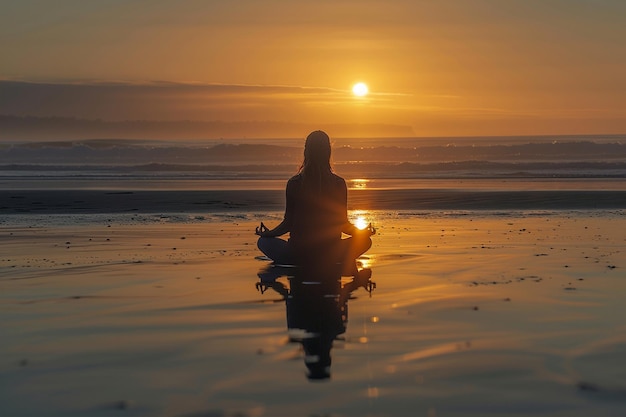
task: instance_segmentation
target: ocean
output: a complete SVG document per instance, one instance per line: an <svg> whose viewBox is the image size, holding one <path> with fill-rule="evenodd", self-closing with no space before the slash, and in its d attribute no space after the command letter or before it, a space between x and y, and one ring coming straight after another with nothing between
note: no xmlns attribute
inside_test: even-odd
<svg viewBox="0 0 626 417"><path fill-rule="evenodd" d="M297 171L302 157L303 139L271 139L180 141L94 139L74 141L5 143L0 149L0 189L4 202L0 209L0 214L33 213L151 213L283 210L285 181ZM435 209L451 210L504 209L626 209L626 135L573 136L338 139L333 142L333 166L335 171L346 179L350 192L350 208L354 210Z"/></svg>
<svg viewBox="0 0 626 417"><path fill-rule="evenodd" d="M575 136L424 138L336 139L333 146L333 165L336 172L347 179L350 188L444 188L568 189L623 190L626 176L626 135L602 136ZM282 189L286 179L296 172L302 157L303 141L294 139L216 140L184 142L141 140L96 139L77 141L6 143L0 146L0 189L138 189L185 190L206 189Z"/></svg>

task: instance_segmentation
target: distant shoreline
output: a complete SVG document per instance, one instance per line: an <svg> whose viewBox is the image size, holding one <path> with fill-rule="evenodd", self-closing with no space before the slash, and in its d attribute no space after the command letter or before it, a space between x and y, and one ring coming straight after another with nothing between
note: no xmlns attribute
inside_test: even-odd
<svg viewBox="0 0 626 417"><path fill-rule="evenodd" d="M143 213L204 213L230 211L246 212L279 211L284 208L284 190L216 190L206 191L196 190L174 191L152 190L147 191L111 190L0 190L0 215L30 214ZM549 210L626 209L626 191L484 191L420 189L387 189L383 190L351 190L349 194L349 209L360 210Z"/></svg>

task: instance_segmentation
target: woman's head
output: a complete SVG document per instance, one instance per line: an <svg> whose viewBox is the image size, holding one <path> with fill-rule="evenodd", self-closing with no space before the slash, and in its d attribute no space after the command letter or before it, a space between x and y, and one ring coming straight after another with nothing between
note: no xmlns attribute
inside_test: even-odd
<svg viewBox="0 0 626 417"><path fill-rule="evenodd" d="M331 151L330 138L325 132L318 130L309 134L306 139L304 151L304 161L302 167L303 171L313 170L318 172L331 171L330 162Z"/></svg>

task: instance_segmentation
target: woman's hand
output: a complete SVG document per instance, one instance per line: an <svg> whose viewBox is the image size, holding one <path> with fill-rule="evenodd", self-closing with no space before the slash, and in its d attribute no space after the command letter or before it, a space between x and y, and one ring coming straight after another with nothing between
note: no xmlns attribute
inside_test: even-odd
<svg viewBox="0 0 626 417"><path fill-rule="evenodd" d="M362 229L358 228L353 223L347 222L342 230L342 232L348 235L356 237L369 237L376 234L376 230L371 223L366 227Z"/></svg>
<svg viewBox="0 0 626 417"><path fill-rule="evenodd" d="M369 224L366 228L360 229L356 228L356 231L358 235L364 236L368 236L368 237L373 235L376 234L376 230L372 225L370 222Z"/></svg>
<svg viewBox="0 0 626 417"><path fill-rule="evenodd" d="M260 226L255 229L255 234L264 237L277 237L282 235L290 231L289 223L284 219L279 225L272 229L266 227L262 221L260 224Z"/></svg>
<svg viewBox="0 0 626 417"><path fill-rule="evenodd" d="M267 237L269 230L264 224L262 221L260 224L260 226L256 227L255 232L256 235L258 235L262 237Z"/></svg>

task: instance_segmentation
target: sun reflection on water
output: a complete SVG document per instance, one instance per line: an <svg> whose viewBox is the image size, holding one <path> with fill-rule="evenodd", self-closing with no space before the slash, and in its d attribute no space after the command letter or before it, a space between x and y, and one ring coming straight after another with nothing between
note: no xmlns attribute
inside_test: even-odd
<svg viewBox="0 0 626 417"><path fill-rule="evenodd" d="M368 256L362 256L357 259L357 260L359 267L364 268L371 268L373 263L371 258Z"/></svg>
<svg viewBox="0 0 626 417"><path fill-rule="evenodd" d="M356 178L358 179L353 179L349 180L350 188L357 189L366 189L370 180L368 179Z"/></svg>
<svg viewBox="0 0 626 417"><path fill-rule="evenodd" d="M358 229L362 230L366 228L372 221L372 213L366 210L351 210L348 215L349 219Z"/></svg>
<svg viewBox="0 0 626 417"><path fill-rule="evenodd" d="M362 230L366 228L368 225L368 221L364 218L366 217L358 216L355 221L355 225L358 229Z"/></svg>
<svg viewBox="0 0 626 417"><path fill-rule="evenodd" d="M348 213L349 220L353 223L356 228L360 230L364 230L371 225L375 228L375 213L367 210L353 210ZM360 268L371 268L373 262L371 256L367 255L362 255L356 260Z"/></svg>

